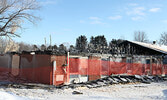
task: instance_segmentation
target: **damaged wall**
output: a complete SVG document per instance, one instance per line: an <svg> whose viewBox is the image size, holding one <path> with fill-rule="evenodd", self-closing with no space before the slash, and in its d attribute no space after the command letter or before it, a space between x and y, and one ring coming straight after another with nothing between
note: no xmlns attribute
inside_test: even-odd
<svg viewBox="0 0 167 100"><path fill-rule="evenodd" d="M7 81L20 83L27 82L36 83L51 84L58 85L70 82L74 80L74 79L79 81L77 82L84 82L90 80L95 80L100 78L106 76L113 74L117 74L138 75L160 75L167 74L167 65L162 63L163 60L162 57L144 56L115 56L105 57L95 56L83 57L79 56L77 57L73 57L71 56L69 60L69 65L67 60L68 60L66 55L62 56L51 55L47 54L19 54L21 55L16 54L12 55L13 54L8 54L6 55L0 55L0 81ZM53 65L56 64L55 66Z"/></svg>
<svg viewBox="0 0 167 100"><path fill-rule="evenodd" d="M0 81L14 82L19 83L28 83L26 82L35 83L49 84L52 85L52 84L56 85L64 83L66 81L66 75L63 74L65 73L62 66L66 64L66 56L61 56L41 54L33 55L29 54L25 54L17 55L8 54L6 55L0 55ZM54 71L56 73L54 77L53 75L53 61L56 61L57 63L56 65L58 70ZM58 78L59 74L64 75L63 80L63 81ZM53 82L53 79L57 79L56 82Z"/></svg>
<svg viewBox="0 0 167 100"><path fill-rule="evenodd" d="M51 56L49 55L33 55L23 54L19 57L21 57L20 62L20 75L19 73L20 77L21 77L31 82L37 83L52 84L51 78L52 80L52 71Z"/></svg>
<svg viewBox="0 0 167 100"><path fill-rule="evenodd" d="M0 80L2 81L6 81L11 80L9 78L11 69L11 65L12 57L11 55L0 55Z"/></svg>
<svg viewBox="0 0 167 100"><path fill-rule="evenodd" d="M82 71L82 66L85 66L85 69L87 69L88 80L94 80L113 74L117 74L136 75L160 75L167 74L167 69L166 64L163 64L162 61L163 60L161 56L141 56L137 55L131 56L123 56L119 55L121 56L114 56L102 58L103 57L93 57L91 56L86 59L85 59L82 57L71 57L70 60L70 72L71 78L81 82L80 79L83 74ZM85 63L82 63L83 62Z"/></svg>

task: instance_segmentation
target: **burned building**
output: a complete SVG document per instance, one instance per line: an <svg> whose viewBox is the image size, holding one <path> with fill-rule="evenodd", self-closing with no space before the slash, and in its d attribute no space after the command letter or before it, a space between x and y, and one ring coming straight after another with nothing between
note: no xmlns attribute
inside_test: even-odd
<svg viewBox="0 0 167 100"><path fill-rule="evenodd" d="M167 75L167 66L166 59L167 49L166 51L167 46L162 46L154 44L144 43L132 41L124 41L119 44L119 48L117 48L118 52L117 54L98 54L76 55L69 55L69 53L64 55L59 54L56 52L43 51L43 52L39 51L31 52L23 52L20 54L10 54L0 55L0 81L22 82L43 83L43 84L58 85L75 81L78 82L83 82L87 81L94 80L113 74L138 75Z"/></svg>
<svg viewBox="0 0 167 100"><path fill-rule="evenodd" d="M163 56L167 54L167 46L161 45L156 44L155 42L151 44L152 43L145 43L143 42L131 41L126 40L124 41L123 42L119 44L120 54L135 55L146 55L159 56Z"/></svg>

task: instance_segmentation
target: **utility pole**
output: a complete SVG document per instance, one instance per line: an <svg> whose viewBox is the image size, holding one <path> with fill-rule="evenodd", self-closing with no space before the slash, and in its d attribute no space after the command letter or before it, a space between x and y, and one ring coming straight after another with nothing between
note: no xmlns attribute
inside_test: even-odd
<svg viewBox="0 0 167 100"><path fill-rule="evenodd" d="M51 34L50 35L50 47L52 45L52 41Z"/></svg>
<svg viewBox="0 0 167 100"><path fill-rule="evenodd" d="M46 36L44 39L45 43L45 48L46 46L45 50L47 48L46 43Z"/></svg>

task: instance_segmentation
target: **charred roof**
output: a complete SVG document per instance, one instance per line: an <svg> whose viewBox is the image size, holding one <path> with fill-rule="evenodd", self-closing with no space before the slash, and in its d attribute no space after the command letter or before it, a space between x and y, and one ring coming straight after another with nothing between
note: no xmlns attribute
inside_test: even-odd
<svg viewBox="0 0 167 100"><path fill-rule="evenodd" d="M126 41L124 41L119 45L126 50L123 51L126 53L133 54L144 55L142 54L147 55L167 55L167 46L163 45L162 45L147 43L140 42L134 41L124 40Z"/></svg>

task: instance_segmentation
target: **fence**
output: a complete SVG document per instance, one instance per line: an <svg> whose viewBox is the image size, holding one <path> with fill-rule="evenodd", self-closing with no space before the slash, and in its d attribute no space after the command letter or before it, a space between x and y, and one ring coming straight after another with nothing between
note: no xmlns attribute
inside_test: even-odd
<svg viewBox="0 0 167 100"><path fill-rule="evenodd" d="M104 58L92 56L86 57L76 57L70 56L69 61L69 65L68 62L67 56L48 55L46 54L34 54L36 55L27 54L15 55L9 54L7 55L0 55L0 81L6 82L10 82L25 83L23 82L40 83L54 85L58 85L71 82L74 80L77 80L77 82L81 82L98 79L102 77L108 76L112 74L117 74L138 75L162 75L167 74L167 65L162 63L162 59L161 58L157 58L153 59L152 57L139 56L135 57L136 56L130 57L112 57Z"/></svg>
<svg viewBox="0 0 167 100"><path fill-rule="evenodd" d="M162 75L167 74L167 66L166 64L162 64L162 58L161 60L152 62L153 58L149 57L142 56L137 58L131 57L132 58L126 57L116 57L110 58L112 57L107 58L93 57L81 58L83 57L72 57L71 56L69 66L70 64L70 72L69 72L71 76L75 75L75 77L71 77L71 79L76 79L77 77L80 83L81 81L82 75L87 75L87 80L95 80L100 78L104 76L107 76L113 74L118 74L135 75Z"/></svg>
<svg viewBox="0 0 167 100"><path fill-rule="evenodd" d="M67 77L63 69L62 69L66 62L66 56L45 55L36 55L26 54L23 54L19 55L1 55L0 58L0 81L7 82L23 83L27 82L36 83L40 83L53 85L57 85L65 83L67 78L65 77ZM53 62L56 61L56 70L53 69Z"/></svg>

